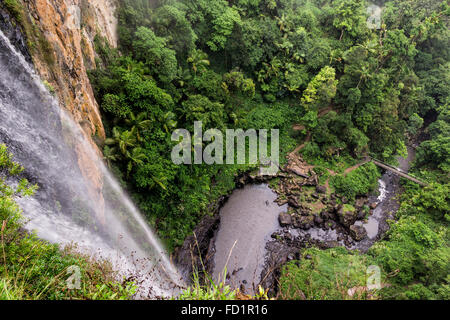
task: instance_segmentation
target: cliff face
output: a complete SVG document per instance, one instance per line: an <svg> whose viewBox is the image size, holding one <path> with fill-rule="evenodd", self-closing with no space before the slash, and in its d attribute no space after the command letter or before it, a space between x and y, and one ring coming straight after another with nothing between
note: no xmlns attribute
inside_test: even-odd
<svg viewBox="0 0 450 320"><path fill-rule="evenodd" d="M115 15L117 0L14 0L6 1L0 0L1 4L22 28L22 32L26 35L26 45L31 58L25 54L27 60L31 60L41 78L58 99L61 107L69 112L75 121L82 129L94 149L100 154L96 143L104 140L105 134L98 105L96 101L86 71L96 67L96 59L94 39L97 35L107 40L112 47L117 46L117 19ZM92 160L82 146L76 146L79 166L83 174L92 185L90 193L98 205L97 218L104 224L104 203L102 195L102 173L96 162ZM11 28L10 34L15 38L16 28ZM19 41L15 41L22 52Z"/></svg>
<svg viewBox="0 0 450 320"><path fill-rule="evenodd" d="M117 20L114 15L116 6L115 0L30 0L24 2L31 24L39 29L39 33L45 38L38 41L44 44L44 50L32 50L31 54L35 67L42 79L48 82L55 91L62 107L68 110L73 116L74 120L80 124L88 137L96 136L102 140L105 135L97 103L96 104L86 70L95 68L94 36L98 35L107 39L111 46L116 46L117 42L116 33Z"/></svg>

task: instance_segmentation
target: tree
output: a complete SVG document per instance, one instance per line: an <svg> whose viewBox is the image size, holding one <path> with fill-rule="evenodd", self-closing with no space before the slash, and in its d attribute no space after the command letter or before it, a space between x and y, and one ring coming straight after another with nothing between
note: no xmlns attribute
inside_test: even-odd
<svg viewBox="0 0 450 320"><path fill-rule="evenodd" d="M129 105L127 105L123 96L124 95L119 95L107 93L103 96L103 100L101 106L103 110L110 113L119 118L126 118L131 113L131 109Z"/></svg>
<svg viewBox="0 0 450 320"><path fill-rule="evenodd" d="M419 129L423 126L424 120L416 113L415 113L411 115L409 119L409 124L408 129L409 133L413 135L416 134Z"/></svg>
<svg viewBox="0 0 450 320"><path fill-rule="evenodd" d="M177 63L176 54L174 50L167 48L167 39L156 36L153 31L145 27L139 27L135 34L135 38L133 42L134 53L134 57L139 60L144 61L154 75L164 83L169 83L177 76Z"/></svg>
<svg viewBox="0 0 450 320"><path fill-rule="evenodd" d="M255 94L255 85L252 79L246 78L242 72L238 71L232 71L223 75L223 80L227 90L236 91L241 93L245 95L251 99Z"/></svg>
<svg viewBox="0 0 450 320"><path fill-rule="evenodd" d="M107 145L106 145L103 150L103 158L105 161L108 167L112 167L111 166L112 163L117 161L120 159L120 155L118 154L117 149L116 147L110 147Z"/></svg>
<svg viewBox="0 0 450 320"><path fill-rule="evenodd" d="M335 79L335 69L331 67L326 66L312 79L303 93L301 100L302 104L306 110L318 110L329 105L332 99L335 97L338 80Z"/></svg>
<svg viewBox="0 0 450 320"><path fill-rule="evenodd" d="M194 26L200 41L204 44L208 46L211 51L218 51L225 48L228 39L232 33L235 27L241 25L241 18L238 11L234 7L230 7L226 0L184 0L187 7L187 16L193 26Z"/></svg>
<svg viewBox="0 0 450 320"><path fill-rule="evenodd" d="M179 58L183 57L185 60L185 54L195 49L195 43L198 38L186 16L186 12L182 8L182 6L176 6L174 5L164 5L156 9L152 15L152 26L158 36L166 38L170 47L176 51Z"/></svg>
<svg viewBox="0 0 450 320"><path fill-rule="evenodd" d="M192 65L192 70L194 71L194 75L196 75L198 71L203 72L201 71L205 71L210 64L210 62L208 59L208 55L202 51L200 50L193 50L190 54L187 60L188 63Z"/></svg>
<svg viewBox="0 0 450 320"><path fill-rule="evenodd" d="M202 121L204 129L209 128L224 129L224 105L217 102L213 102L208 98L204 96L200 95L191 95L187 100L182 103L183 108L182 111L186 118L187 123L191 126L193 125L194 121Z"/></svg>
<svg viewBox="0 0 450 320"><path fill-rule="evenodd" d="M175 113L168 111L170 112L165 113L160 121L163 125L163 127L167 134L170 131L168 130L176 128L177 124L176 117Z"/></svg>
<svg viewBox="0 0 450 320"><path fill-rule="evenodd" d="M337 0L333 1L332 5L334 12L333 26L342 32L340 34L339 40L342 40L345 32L349 33L353 37L357 37L367 30L366 23L365 6L363 1L353 0Z"/></svg>
<svg viewBox="0 0 450 320"><path fill-rule="evenodd" d="M137 146L136 145L137 141L136 133L136 129L130 131L126 130L125 130L121 132L119 128L115 127L114 126L112 133L113 133L113 137L105 140L105 144L108 146L113 145L117 145L122 155L126 157L128 153L128 148Z"/></svg>
<svg viewBox="0 0 450 320"><path fill-rule="evenodd" d="M143 165L145 160L146 160L146 156L142 148L136 147L137 148L133 148L131 152L127 152L126 157L128 161L127 170L127 176L129 175L135 165Z"/></svg>
<svg viewBox="0 0 450 320"><path fill-rule="evenodd" d="M147 120L147 114L146 112L142 112L137 115L137 116L132 112L130 112L129 116L126 120L125 118L125 123L130 127L132 132L136 132L136 136L138 141L142 141L141 133L148 129L151 125L151 120Z"/></svg>

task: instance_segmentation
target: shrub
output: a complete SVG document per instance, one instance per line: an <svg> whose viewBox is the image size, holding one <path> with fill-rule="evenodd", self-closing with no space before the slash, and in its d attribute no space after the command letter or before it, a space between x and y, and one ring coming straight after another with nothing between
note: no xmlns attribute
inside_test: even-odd
<svg viewBox="0 0 450 320"><path fill-rule="evenodd" d="M349 199L355 199L356 196L368 194L371 191L377 186L377 182L380 176L380 174L376 166L372 163L368 163L364 165L346 175L340 175L334 176L331 180L331 185L335 188L337 193L341 195L345 196Z"/></svg>

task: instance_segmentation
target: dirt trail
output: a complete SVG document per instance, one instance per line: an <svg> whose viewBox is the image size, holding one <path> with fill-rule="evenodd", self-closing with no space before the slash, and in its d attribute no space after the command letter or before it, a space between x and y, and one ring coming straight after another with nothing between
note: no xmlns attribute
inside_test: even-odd
<svg viewBox="0 0 450 320"><path fill-rule="evenodd" d="M369 162L370 160L367 159L362 162L346 169L343 174L345 176L351 172L357 169L361 166Z"/></svg>
<svg viewBox="0 0 450 320"><path fill-rule="evenodd" d="M289 155L291 159L296 157L301 150L311 141L312 136L311 131L308 131L307 136L303 143L296 147ZM351 172L355 170L369 161L370 160L366 160L360 163L346 169L343 174L345 176ZM318 119L324 116L333 110L332 106L330 106L321 110L318 114ZM296 124L292 127L294 131L302 131L306 129L305 125ZM328 173L332 176L338 175L332 170L327 168ZM325 183L325 187L330 191L329 180L328 178ZM314 169L315 166L311 165L307 165L309 169Z"/></svg>
<svg viewBox="0 0 450 320"><path fill-rule="evenodd" d="M299 145L295 150L290 153L290 156L294 156L295 155L307 145L307 143L309 143L311 139L311 132L308 132L308 134L303 144Z"/></svg>

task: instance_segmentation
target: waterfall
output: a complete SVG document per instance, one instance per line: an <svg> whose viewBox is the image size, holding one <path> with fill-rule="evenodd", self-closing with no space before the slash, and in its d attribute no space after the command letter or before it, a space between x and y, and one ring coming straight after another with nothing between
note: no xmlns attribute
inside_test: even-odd
<svg viewBox="0 0 450 320"><path fill-rule="evenodd" d="M63 110L42 83L34 70L16 50L0 30L0 143L5 143L14 156L14 160L22 164L25 168L24 176L31 182L38 184L39 189L33 197L17 199L27 221L25 227L30 231L35 231L40 238L63 245L75 242L80 250L97 257L109 259L120 275L135 278L139 285L137 298L169 297L175 294L183 284L182 278L170 261L165 249L132 202L127 196L116 179L105 166L100 156L88 140L79 125Z"/></svg>

